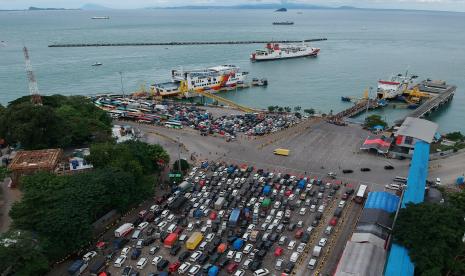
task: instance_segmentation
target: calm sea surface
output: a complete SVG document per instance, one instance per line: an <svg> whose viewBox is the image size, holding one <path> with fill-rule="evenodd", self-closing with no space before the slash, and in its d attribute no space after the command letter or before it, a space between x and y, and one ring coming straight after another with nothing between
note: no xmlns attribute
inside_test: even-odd
<svg viewBox="0 0 465 276"><path fill-rule="evenodd" d="M195 69L222 64L234 64L249 72L251 77L266 77L269 81L268 88L255 88L234 92L229 92L223 95L245 105L265 108L270 105L310 107L325 112L341 110L349 105L340 101L341 95L361 97L364 89L370 86L376 87L376 81L407 70L424 78L443 79L458 86L455 98L449 106L430 118L439 123L441 131L465 130L465 13L334 10L305 10L300 14L295 9L285 13L276 13L271 10L136 10L132 11L106 11L102 12L74 11L0 12L0 41L6 41L0 44L0 103L4 104L18 97L28 94L23 55L21 49L24 43L28 47L41 94L91 94L121 91L119 70L123 72L124 91L133 91L155 82L168 81L171 68ZM251 63L248 58L251 51L264 45L181 46L161 47L47 48L50 43L144 42L294 39L298 40L325 37L329 40L313 44L322 49L319 57L260 63ZM390 122L406 114L407 110L388 108L378 112ZM271 21L290 20L295 22L295 26L272 26ZM90 16L110 16L111 20L91 20ZM94 62L102 62L104 66L92 67Z"/></svg>

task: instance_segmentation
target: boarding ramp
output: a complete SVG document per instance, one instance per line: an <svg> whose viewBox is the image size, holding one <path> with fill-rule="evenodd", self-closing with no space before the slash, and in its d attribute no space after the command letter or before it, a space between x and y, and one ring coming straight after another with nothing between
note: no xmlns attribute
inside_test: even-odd
<svg viewBox="0 0 465 276"><path fill-rule="evenodd" d="M233 107L244 112L249 113L261 112L261 110L258 110L254 109L241 105L238 104L230 100L211 93L210 92L202 91L191 91L205 97L212 99L225 104L229 106Z"/></svg>

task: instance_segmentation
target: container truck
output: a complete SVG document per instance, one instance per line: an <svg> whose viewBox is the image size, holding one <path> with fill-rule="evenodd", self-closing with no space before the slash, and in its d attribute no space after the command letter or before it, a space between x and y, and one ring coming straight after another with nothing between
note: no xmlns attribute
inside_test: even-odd
<svg viewBox="0 0 465 276"><path fill-rule="evenodd" d="M239 208L235 208L232 212L229 218L229 226L233 227L236 226L240 216L241 210Z"/></svg>
<svg viewBox="0 0 465 276"><path fill-rule="evenodd" d="M69 266L67 271L69 275L74 276L80 275L83 271L87 268L88 264L82 260L77 260L70 265L72 266Z"/></svg>
<svg viewBox="0 0 465 276"><path fill-rule="evenodd" d="M200 243L202 242L203 238L204 238L202 233L198 232L194 232L189 238L186 242L186 249L191 250L195 250Z"/></svg>
<svg viewBox="0 0 465 276"><path fill-rule="evenodd" d="M134 229L134 225L131 223L125 223L115 230L115 237L117 238L125 236L129 233Z"/></svg>

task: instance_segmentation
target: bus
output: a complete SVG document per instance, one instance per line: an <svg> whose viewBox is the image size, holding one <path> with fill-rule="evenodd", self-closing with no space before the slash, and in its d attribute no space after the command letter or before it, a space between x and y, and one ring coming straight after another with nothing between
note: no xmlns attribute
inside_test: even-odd
<svg viewBox="0 0 465 276"><path fill-rule="evenodd" d="M165 123L165 127L173 128L178 129L182 129L183 127L181 122L179 121L174 120L170 120L166 122Z"/></svg>
<svg viewBox="0 0 465 276"><path fill-rule="evenodd" d="M356 194L355 198L355 202L361 204L363 202L367 192L367 185L360 185Z"/></svg>

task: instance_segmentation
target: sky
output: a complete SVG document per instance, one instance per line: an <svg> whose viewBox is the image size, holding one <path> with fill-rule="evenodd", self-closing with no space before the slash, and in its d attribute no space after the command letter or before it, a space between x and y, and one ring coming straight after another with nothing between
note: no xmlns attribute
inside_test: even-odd
<svg viewBox="0 0 465 276"><path fill-rule="evenodd" d="M378 8L401 9L441 10L465 12L465 0L325 0L247 0L0 0L0 9L23 9L31 6L42 7L78 8L87 3L91 3L113 8L128 9L150 7L167 7L189 5L231 5L261 3L277 3L284 2L301 3L330 6L339 6L346 5L363 8Z"/></svg>

